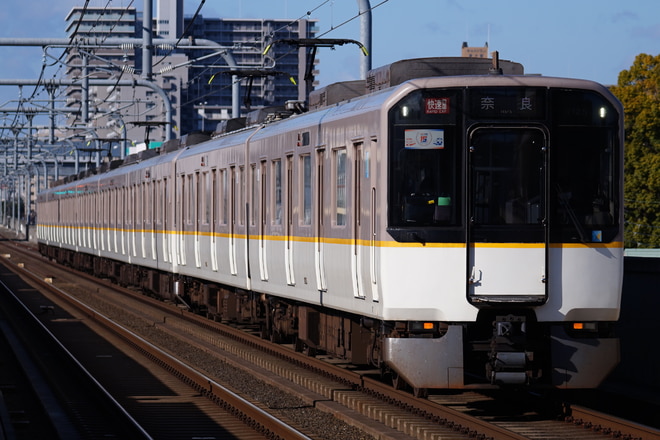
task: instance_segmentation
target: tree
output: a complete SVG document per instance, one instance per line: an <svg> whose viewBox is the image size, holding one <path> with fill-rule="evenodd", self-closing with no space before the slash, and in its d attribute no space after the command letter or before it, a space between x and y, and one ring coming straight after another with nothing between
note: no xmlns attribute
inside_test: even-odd
<svg viewBox="0 0 660 440"><path fill-rule="evenodd" d="M639 54L630 69L620 72L617 86L612 86L611 90L623 104L625 116L624 200L625 204L625 247L660 248L660 55Z"/></svg>

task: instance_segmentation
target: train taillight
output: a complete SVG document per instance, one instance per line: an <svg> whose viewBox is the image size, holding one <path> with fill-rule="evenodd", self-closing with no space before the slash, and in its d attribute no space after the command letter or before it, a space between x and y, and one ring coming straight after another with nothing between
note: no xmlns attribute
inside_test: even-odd
<svg viewBox="0 0 660 440"><path fill-rule="evenodd" d="M572 329L576 331L597 331L598 327L597 323L593 322L586 323L584 322L574 322L572 325Z"/></svg>

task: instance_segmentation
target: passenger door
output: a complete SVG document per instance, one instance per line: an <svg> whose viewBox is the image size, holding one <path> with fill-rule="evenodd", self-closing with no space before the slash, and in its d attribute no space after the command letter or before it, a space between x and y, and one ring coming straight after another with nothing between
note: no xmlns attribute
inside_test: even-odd
<svg viewBox="0 0 660 440"><path fill-rule="evenodd" d="M315 197L316 201L315 206L316 215L315 234L315 260L317 284L318 290L323 292L327 291L327 286L325 270L325 258L324 241L330 236L331 230L325 226L329 224L329 219L325 216L329 215L329 211L325 206L324 196L325 190L324 177L325 149L318 149L316 152L316 174Z"/></svg>
<svg viewBox="0 0 660 440"><path fill-rule="evenodd" d="M285 234L285 266L287 285L291 286L295 285L295 276L293 260L293 249L294 245L293 228L293 202L293 190L294 186L293 167L293 156L289 154L286 158L285 167L285 177L286 181L285 186L285 208L284 212Z"/></svg>

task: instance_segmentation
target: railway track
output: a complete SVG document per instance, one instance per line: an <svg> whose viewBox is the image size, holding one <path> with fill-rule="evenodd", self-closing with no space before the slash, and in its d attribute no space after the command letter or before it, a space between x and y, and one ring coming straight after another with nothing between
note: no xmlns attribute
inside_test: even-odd
<svg viewBox="0 0 660 440"><path fill-rule="evenodd" d="M208 375L221 375L212 365L222 363L237 369L245 368L265 384L286 389L288 393L295 393L306 407L328 412L371 435L380 438L399 438L403 432L414 438L430 438L441 436L456 438L535 438L540 439L565 438L610 438L614 435L623 438L660 438L658 432L603 416L598 422L585 418L580 408L573 407L571 417L567 419L569 423L542 416L528 409L519 410L509 406L504 408L494 399L477 393L431 394L428 400L418 399L405 392L395 390L376 379L373 372L356 372L349 366L327 359L314 359L295 352L290 347L273 345L240 329L230 328L161 302L136 294L129 300L124 296L119 299L112 291L116 287L105 283L100 287L83 289L77 294L87 301L95 301L100 308L112 309L113 320L138 318L145 333L161 333L156 339L169 340L169 350L176 357L192 357L195 364L206 365ZM276 408L275 412L282 417L294 419L298 417L294 412ZM194 355L180 350L184 346L196 346L199 353ZM34 271L41 278L48 278L43 266ZM109 301L121 301L121 306L109 306ZM63 279L55 283L71 289ZM120 318L123 313L134 318ZM39 266L34 262L24 266ZM103 299L107 295L115 299Z"/></svg>
<svg viewBox="0 0 660 440"><path fill-rule="evenodd" d="M2 420L1 439L41 438L82 439L115 437L120 438L150 438L119 402L113 399L88 370L63 346L55 335L32 311L37 310L44 314L50 314L50 307L40 308L42 303L34 302L38 295L17 276L8 270L4 264L0 264L0 329L2 349L1 375L5 409L8 416ZM81 336L79 323L64 314L58 314L57 318L64 328L64 332L76 332Z"/></svg>
<svg viewBox="0 0 660 440"><path fill-rule="evenodd" d="M130 431L124 428L120 419L106 408L87 404L99 399L93 395L99 391L89 389L89 383L81 384L85 377L60 365L48 365L51 372L50 387L56 386L64 395L62 405L67 411L75 413L70 428L61 429L59 419L52 422L55 429L43 438L159 438L304 439L309 437L272 416L262 409L154 346L122 325L72 299L78 310L71 311L60 302L57 306L31 289L22 287L20 281L16 281L16 295L28 310L42 310L43 314L33 318L50 330L53 338L66 341L66 351L74 362L85 369L89 382L96 384L117 405L115 410L134 422ZM71 397L72 381L85 390L84 396L73 402ZM69 382L61 382L56 372L69 377ZM88 319L90 314L95 315L93 320Z"/></svg>

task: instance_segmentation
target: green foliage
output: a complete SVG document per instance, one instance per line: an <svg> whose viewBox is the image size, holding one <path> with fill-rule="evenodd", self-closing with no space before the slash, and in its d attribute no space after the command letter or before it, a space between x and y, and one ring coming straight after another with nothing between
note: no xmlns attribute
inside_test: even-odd
<svg viewBox="0 0 660 440"><path fill-rule="evenodd" d="M625 179L624 189L625 209L625 247L660 248L660 55L639 54L630 69L622 71L619 75L617 86L613 86L611 90L623 104L625 115L625 161L624 165Z"/></svg>

